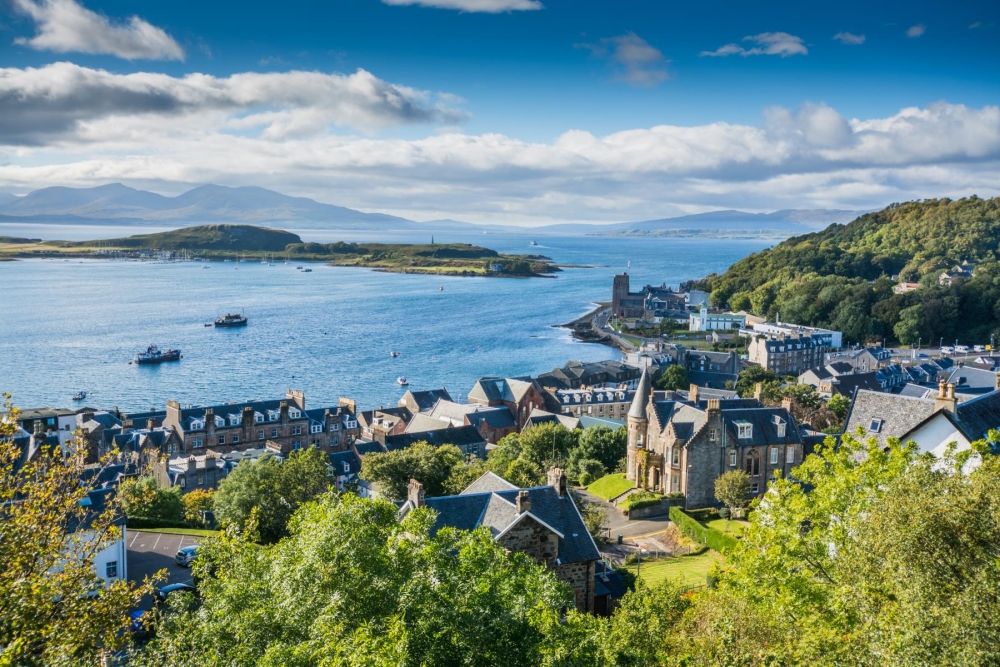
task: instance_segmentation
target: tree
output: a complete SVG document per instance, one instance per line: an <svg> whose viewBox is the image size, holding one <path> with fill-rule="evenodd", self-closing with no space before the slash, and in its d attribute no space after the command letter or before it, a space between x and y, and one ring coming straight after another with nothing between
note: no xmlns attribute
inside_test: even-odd
<svg viewBox="0 0 1000 667"><path fill-rule="evenodd" d="M508 481L516 486L524 488L536 486L544 483L546 476L544 471L535 463L527 459L519 458L511 462L501 476Z"/></svg>
<svg viewBox="0 0 1000 667"><path fill-rule="evenodd" d="M677 364L670 366L665 370L657 381L656 386L661 389L666 390L687 390L690 386L687 370L684 366Z"/></svg>
<svg viewBox="0 0 1000 667"><path fill-rule="evenodd" d="M239 531L252 525L264 543L273 543L285 535L288 521L297 508L332 486L333 478L325 455L319 448L311 447L303 450L292 452L285 462L268 454L256 461L239 465L222 481L215 495L213 505L216 518L224 525L228 525ZM251 516L256 516L255 522L250 522Z"/></svg>
<svg viewBox="0 0 1000 667"><path fill-rule="evenodd" d="M731 516L747 504L750 491L750 478L745 471L736 469L728 471L719 476L715 482L715 498L729 508Z"/></svg>
<svg viewBox="0 0 1000 667"><path fill-rule="evenodd" d="M203 521L204 513L213 510L214 494L213 490L195 489L181 497L184 505L184 519L190 523L201 524Z"/></svg>
<svg viewBox="0 0 1000 667"><path fill-rule="evenodd" d="M151 476L143 476L138 478L124 481L121 486L120 491L123 509L129 518L139 518L172 522L184 520L184 507L178 487L166 488L159 487L155 478Z"/></svg>
<svg viewBox="0 0 1000 667"><path fill-rule="evenodd" d="M753 396L758 383L764 384L766 389L769 386L773 387L776 385L780 388L781 381L774 371L756 365L752 365L744 369L739 373L736 385L736 390L741 397L747 398Z"/></svg>
<svg viewBox="0 0 1000 667"><path fill-rule="evenodd" d="M4 394L5 414L0 415L0 504L3 514L0 532L0 666L96 665L102 653L116 651L128 637L129 613L154 586L148 581L137 585L119 578L104 586L94 566L94 557L121 537L121 530L116 524L122 515L121 498L113 492L102 493L103 505L99 510L89 503L88 489L80 483L86 473L83 466L85 443L76 439L69 444L69 456L64 456L59 447L42 446L31 460L24 461L22 446L14 440L19 412ZM111 457L100 460L98 466L108 465Z"/></svg>
<svg viewBox="0 0 1000 667"><path fill-rule="evenodd" d="M841 422L845 419L850 408L851 402L847 397L841 394L834 394L827 403L827 407Z"/></svg>
<svg viewBox="0 0 1000 667"><path fill-rule="evenodd" d="M380 492L390 499L397 500L405 499L410 478L422 483L426 496L440 496L451 491L447 483L454 470L465 463L465 459L460 450L452 445L443 445L436 448L425 442L419 442L406 448L388 452L378 452L366 455L362 463L361 478L379 484Z"/></svg>
<svg viewBox="0 0 1000 667"><path fill-rule="evenodd" d="M575 461L590 459L599 461L608 472L615 469L622 458L626 456L627 444L627 429L623 427L613 430L603 426L596 426L584 429L580 434L578 443L570 453L569 459L571 464Z"/></svg>
<svg viewBox="0 0 1000 667"><path fill-rule="evenodd" d="M146 653L138 657L138 664L159 667L217 664L277 667L391 665L509 665L513 667L559 664L545 657L576 651L564 628L587 624L593 645L599 645L599 622L573 611L571 591L522 553L505 551L485 528L466 533L446 528L430 534L434 516L428 509L413 510L400 522L394 503L331 493L303 506L292 519L288 537L269 547L255 544L233 535L203 545L195 569L217 573L200 584L201 606L166 616Z"/></svg>
<svg viewBox="0 0 1000 667"><path fill-rule="evenodd" d="M570 476L578 481L581 486L588 486L591 482L604 476L608 472L601 462L593 459L583 459L581 460L572 460L570 466Z"/></svg>
<svg viewBox="0 0 1000 667"><path fill-rule="evenodd" d="M521 457L530 461L544 469L565 461L570 451L576 447L579 434L575 432L571 432L559 423L551 422L525 429L516 436L521 449Z"/></svg>

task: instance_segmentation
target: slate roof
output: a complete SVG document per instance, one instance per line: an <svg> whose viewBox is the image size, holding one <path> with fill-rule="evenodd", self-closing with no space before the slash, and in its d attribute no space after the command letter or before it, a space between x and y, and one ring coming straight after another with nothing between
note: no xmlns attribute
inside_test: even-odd
<svg viewBox="0 0 1000 667"><path fill-rule="evenodd" d="M728 436L725 445L730 446L736 444L743 446L762 446L797 443L801 441L801 436L798 431L798 426L793 416L785 408L755 408L753 409L743 409L725 410L722 417ZM751 437L747 438L739 438L738 422L747 422L752 424ZM779 436L776 418L782 420L785 426L785 436Z"/></svg>
<svg viewBox="0 0 1000 667"><path fill-rule="evenodd" d="M897 394L897 395L915 398L932 398L937 392L937 388L929 387L911 383L907 383Z"/></svg>
<svg viewBox="0 0 1000 667"><path fill-rule="evenodd" d="M447 427L443 429L418 433L407 433L396 435L389 435L385 437L385 449L391 451L406 448L418 442L424 441L433 446L438 446L446 444L450 444L460 447L475 445L486 445L478 430L471 426L459 426L457 427Z"/></svg>
<svg viewBox="0 0 1000 667"><path fill-rule="evenodd" d="M509 490L513 490L519 488L491 471L488 471L481 476L462 491L460 495L466 495L489 492Z"/></svg>
<svg viewBox="0 0 1000 667"><path fill-rule="evenodd" d="M737 374L710 371L688 370L688 378L691 383L699 386L720 389L724 389L731 382L733 387L738 379Z"/></svg>
<svg viewBox="0 0 1000 667"><path fill-rule="evenodd" d="M553 413L534 408L530 414L525 426L529 427L537 426L548 423L556 423L560 424L570 431L574 430L580 427L580 419L573 416L560 413Z"/></svg>
<svg viewBox="0 0 1000 667"><path fill-rule="evenodd" d="M969 439L974 441L985 437L990 429L1000 428L1000 391L994 391L983 395L960 402L956 405L956 416L959 426Z"/></svg>
<svg viewBox="0 0 1000 667"><path fill-rule="evenodd" d="M361 467L361 461L351 449L346 451L334 452L329 455L330 464L334 469L335 473L339 476L343 475L354 476L360 473ZM348 467L348 471L343 470L345 463Z"/></svg>
<svg viewBox="0 0 1000 667"><path fill-rule="evenodd" d="M647 419L647 403L651 394L652 386L648 368L644 368L640 380L635 392L633 400L628 413L628 417L639 419Z"/></svg>
<svg viewBox="0 0 1000 667"><path fill-rule="evenodd" d="M562 564L600 560L601 555L592 539L570 494L560 497L556 489L550 486L529 487L530 509L523 515L517 514L515 502L520 489L497 490L426 499L426 506L438 513L432 533L446 526L464 530L470 530L483 526L487 527L495 538L502 534L527 515L537 519L561 534L558 543L558 563Z"/></svg>
<svg viewBox="0 0 1000 667"><path fill-rule="evenodd" d="M423 433L448 428L450 423L422 413L416 413L407 425L404 433Z"/></svg>
<svg viewBox="0 0 1000 667"><path fill-rule="evenodd" d="M595 571L595 596L608 595L613 599L621 599L630 589L626 584L624 580L619 573L607 565L606 561L600 561L596 564Z"/></svg>
<svg viewBox="0 0 1000 667"><path fill-rule="evenodd" d="M354 443L354 447L359 455L363 456L370 453L377 453L385 451L381 444L377 442L360 440L356 440Z"/></svg>
<svg viewBox="0 0 1000 667"><path fill-rule="evenodd" d="M991 392L997 389L997 372L966 366L960 366L953 369L947 381L956 385L956 390L965 393L984 393Z"/></svg>
<svg viewBox="0 0 1000 667"><path fill-rule="evenodd" d="M485 421L491 429L496 429L516 427L517 423L511 411L505 406L496 406L498 407L478 410L467 414L466 417L470 424L478 429L481 423Z"/></svg>
<svg viewBox="0 0 1000 667"><path fill-rule="evenodd" d="M409 391L408 393L421 412L430 411L439 400L452 401L451 396L445 388L437 389L417 391Z"/></svg>
<svg viewBox="0 0 1000 667"><path fill-rule="evenodd" d="M600 417L586 416L587 415L579 417L579 423L581 428L585 429L593 427L601 426L616 430L621 427L626 425L627 421Z"/></svg>
<svg viewBox="0 0 1000 667"><path fill-rule="evenodd" d="M854 367L849 363L845 361L836 361L826 365L825 370L834 375L841 375L853 373Z"/></svg>
<svg viewBox="0 0 1000 667"><path fill-rule="evenodd" d="M862 389L856 393L846 420L845 432L853 435L858 427L862 427L866 438L874 436L882 446L887 445L887 437L900 437L907 433L936 411L934 398L918 398ZM875 431L870 430L873 420L880 420L879 429Z"/></svg>
<svg viewBox="0 0 1000 667"><path fill-rule="evenodd" d="M860 389L876 391L882 391L882 386L878 380L876 373L873 372L869 373L862 373L837 376L832 382L833 393L851 397Z"/></svg>

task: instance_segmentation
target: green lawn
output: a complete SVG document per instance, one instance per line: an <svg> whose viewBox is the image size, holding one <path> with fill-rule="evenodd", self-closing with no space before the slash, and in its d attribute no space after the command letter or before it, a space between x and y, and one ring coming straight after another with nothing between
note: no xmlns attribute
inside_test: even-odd
<svg viewBox="0 0 1000 667"><path fill-rule="evenodd" d="M735 520L717 519L708 522L704 525L717 531L737 537L743 533L749 525L749 522L742 520Z"/></svg>
<svg viewBox="0 0 1000 667"><path fill-rule="evenodd" d="M215 537L220 535L221 531L217 530L182 528L137 528L129 529L135 532L142 532L155 533L209 537Z"/></svg>
<svg viewBox="0 0 1000 667"><path fill-rule="evenodd" d="M643 561L639 569L635 563L626 566L628 570L634 573L638 572L645 583L649 586L653 586L665 580L678 581L685 587L701 586L706 585L706 575L714 564L724 562L722 555L710 549L703 553L695 556L684 556L673 558L664 558L648 561Z"/></svg>
<svg viewBox="0 0 1000 667"><path fill-rule="evenodd" d="M597 480L587 487L588 492L596 496L605 500L609 500L635 486L633 482L626 480L624 473L614 473L605 476Z"/></svg>

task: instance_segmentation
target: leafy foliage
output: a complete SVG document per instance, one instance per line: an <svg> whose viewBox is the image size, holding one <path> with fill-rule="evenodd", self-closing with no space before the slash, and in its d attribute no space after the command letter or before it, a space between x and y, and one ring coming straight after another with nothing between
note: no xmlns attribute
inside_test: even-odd
<svg viewBox="0 0 1000 667"><path fill-rule="evenodd" d="M1000 199L969 198L955 201L947 199L895 204L879 212L867 214L847 225L832 225L823 231L794 238L735 263L722 275L711 275L698 283L699 288L710 290L712 302L771 318L780 313L783 320L808 325L826 326L843 332L845 341L860 342L882 337L895 338L903 342L950 340L985 341L1000 328ZM942 271L967 260L981 263L972 279L941 288L936 280ZM902 280L919 281L922 288L903 294L894 294L888 276L899 275Z"/></svg>
<svg viewBox="0 0 1000 667"><path fill-rule="evenodd" d="M606 471L614 471L620 460L626 456L627 444L627 429L623 427L613 430L603 426L595 426L583 430L579 435L578 444L571 451L569 457L570 468L582 466L581 461L588 460L595 460L601 463ZM596 480L600 476L593 470L589 470Z"/></svg>
<svg viewBox="0 0 1000 667"><path fill-rule="evenodd" d="M690 384L686 368L678 363L670 366L665 370L655 384L659 389L668 390L685 390L689 388Z"/></svg>
<svg viewBox="0 0 1000 667"><path fill-rule="evenodd" d="M463 465L465 461L465 457L458 448L452 445L443 445L436 448L425 442L419 442L407 448L388 452L377 452L364 456L361 473L362 479L378 483L381 493L393 500L405 499L410 478L422 483L426 496L440 496L452 491L448 482L454 469Z"/></svg>
<svg viewBox="0 0 1000 667"><path fill-rule="evenodd" d="M120 489L122 506L129 519L139 518L169 522L174 522L185 520L185 510L178 487L165 488L159 487L155 478L151 476L143 476L138 478L124 481Z"/></svg>
<svg viewBox="0 0 1000 667"><path fill-rule="evenodd" d="M84 443L72 441L70 456L64 456L59 447L43 446L33 459L22 462L22 450L13 440L18 412L11 404L9 395L5 395L5 413L0 418L0 504L3 514L0 531L0 666L42 667L97 664L100 654L118 649L126 638L130 610L152 589L152 582L135 584L118 578L103 586L94 565L94 557L121 537L121 529L115 524L122 511L120 500L111 492L99 512L83 502L88 492L82 484ZM96 465L107 465L111 459L105 458Z"/></svg>
<svg viewBox="0 0 1000 667"><path fill-rule="evenodd" d="M319 448L310 447L293 453L284 462L272 456L266 456L248 465L237 466L221 483L215 495L213 503L215 514L221 524L230 526L239 531L251 526L257 531L259 539L266 543L273 543L285 535L289 519L297 508L333 486L333 477L325 455Z"/></svg>
<svg viewBox="0 0 1000 667"><path fill-rule="evenodd" d="M747 504L750 491L750 478L744 470L730 470L719 476L715 482L715 496L717 500L725 505L732 511L742 508Z"/></svg>

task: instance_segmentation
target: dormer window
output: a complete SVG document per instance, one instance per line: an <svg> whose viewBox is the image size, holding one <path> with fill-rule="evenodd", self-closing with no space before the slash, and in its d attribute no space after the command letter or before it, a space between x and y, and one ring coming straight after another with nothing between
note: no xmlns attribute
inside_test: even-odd
<svg viewBox="0 0 1000 667"><path fill-rule="evenodd" d="M258 412L254 412L254 419L255 423L263 423L265 419L263 414Z"/></svg>
<svg viewBox="0 0 1000 667"><path fill-rule="evenodd" d="M269 421L276 421L280 418L280 413L275 410L267 410L267 416Z"/></svg>
<svg viewBox="0 0 1000 667"><path fill-rule="evenodd" d="M298 419L301 417L301 413L298 409L292 408L290 409L289 410L289 418L292 419Z"/></svg>
<svg viewBox="0 0 1000 667"><path fill-rule="evenodd" d="M871 419L869 426L868 431L872 433L880 433L881 429L884 424L884 420L878 419Z"/></svg>
<svg viewBox="0 0 1000 667"><path fill-rule="evenodd" d="M230 426L240 425L242 420L242 415L234 414L229 415L229 420Z"/></svg>
<svg viewBox="0 0 1000 667"><path fill-rule="evenodd" d="M221 428L225 427L225 420L220 416L216 416L214 420L216 428Z"/></svg>
<svg viewBox="0 0 1000 667"><path fill-rule="evenodd" d="M345 461L344 463L343 461L343 472L346 474L350 473L350 467L349 463Z"/></svg>
<svg viewBox="0 0 1000 667"><path fill-rule="evenodd" d="M774 419L775 428L777 433L777 437L784 438L786 433L786 422L778 416L775 416Z"/></svg>
<svg viewBox="0 0 1000 667"><path fill-rule="evenodd" d="M753 424L749 422L736 422L738 430L738 439L751 439L753 436Z"/></svg>

